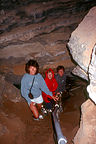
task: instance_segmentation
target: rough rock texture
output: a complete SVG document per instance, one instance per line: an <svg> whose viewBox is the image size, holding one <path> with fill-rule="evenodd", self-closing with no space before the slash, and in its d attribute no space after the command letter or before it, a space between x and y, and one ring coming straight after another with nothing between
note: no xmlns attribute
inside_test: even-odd
<svg viewBox="0 0 96 144"><path fill-rule="evenodd" d="M15 103L16 102L20 102L22 100L21 97L20 90L18 89L14 86L6 81L4 76L0 75L0 102L1 104L4 98L9 100Z"/></svg>
<svg viewBox="0 0 96 144"><path fill-rule="evenodd" d="M83 78L88 79L86 71L90 72L89 77L91 81L95 75L93 68L94 68L94 58L92 61L91 57L92 53L95 57L95 53L93 49L95 49L95 40L96 22L94 18L96 14L95 7L90 11L83 21L82 20L85 15L93 5L96 5L96 1L84 0L61 0L57 1L51 0L40 0L42 1L37 0L32 2L32 0L16 0L9 1L5 0L1 0L2 6L0 9L0 73L3 77L0 76L1 81L0 88L0 103L2 100L2 104L0 106L0 143L3 144L9 143L10 144L16 143L21 144L28 144L33 142L37 144L38 142L35 140L41 135L39 143L44 143L47 139L46 144L53 143L52 132L50 122L50 117L45 118L43 121L38 123L33 121L31 111L29 111L28 106L25 102L26 101L22 102L20 95L20 91L11 85L8 81L16 84L20 83L21 75L24 74L24 66L25 62L31 58L35 59L40 63L40 68L45 69L46 67L50 67L54 68L60 64L64 65L66 69L72 69L75 65L71 60L69 53L67 49L66 45L69 39L70 35L77 26L82 21L82 22L76 30L77 32L74 38L74 32L71 40L70 50L74 54L74 58L77 62L81 68L79 71ZM76 98L81 106L81 97L79 101L78 96L74 94L76 97L72 97L72 101L70 99L67 103L71 104L66 115L63 114L63 116L68 116L67 118L62 117L62 121L63 131L66 132L71 144L73 136L76 132L78 128L79 110L77 103L73 105L73 109L71 109L72 103L70 102L75 102ZM81 144L87 144L87 141L81 142L84 138L80 136L80 140ZM94 126L95 118L93 120L90 127ZM94 144L92 140L91 138L90 144ZM90 118L88 122L88 127L90 124ZM92 88L94 88L93 85L94 84L92 80ZM75 112L70 113L70 109ZM94 135L94 130L92 127L92 132ZM71 130L73 132L67 132L67 130ZM77 141L78 137L75 144L80 144ZM75 72L79 73L77 68ZM42 127L46 128L40 131ZM74 121L73 116L76 117ZM80 88L80 94L82 94ZM78 110L78 116L77 113L77 108ZM81 128L81 133L83 133L82 130ZM73 141L75 142L76 137ZM92 23L94 25L92 28ZM66 123L64 127L64 122ZM89 133L83 131L87 134ZM73 50L71 49L76 48ZM93 76L92 71L94 74ZM89 107L85 108L88 109ZM85 111L86 115L86 110Z"/></svg>
<svg viewBox="0 0 96 144"><path fill-rule="evenodd" d="M78 64L80 68L78 68L78 67L74 69L73 73L79 75L79 76L88 80L88 76L90 80L90 86L88 86L88 89L89 95L96 104L96 95L95 97L96 89L96 76L95 72L96 68L95 69L96 65L96 49L95 51L96 47L95 45L96 41L96 26L95 28L96 22L96 17L95 19L96 11L96 7L93 7L85 17L81 23L80 23L78 27L72 34L69 42L68 45L69 48L73 58ZM82 75L80 72L82 69Z"/></svg>
<svg viewBox="0 0 96 144"><path fill-rule="evenodd" d="M89 100L85 103L82 105L81 109L82 113L81 118L80 128L76 135L74 139L74 143L77 144L95 144L96 142L96 103L96 44L96 7L93 7L85 17L78 27L72 34L69 42L68 45L69 48L73 58L77 63L78 66L73 70L73 73L89 81L89 86L88 84L87 90L91 99L92 100Z"/></svg>
<svg viewBox="0 0 96 144"><path fill-rule="evenodd" d="M35 59L39 62L41 70L46 68L49 67L55 68L60 64L64 65L66 69L70 72L74 67L75 66L73 62L72 62L68 51L66 45L70 36L71 32L76 28L90 8L94 5L95 5L95 1L94 3L90 1L74 0L61 0L57 1L51 0L43 0L41 1L37 0L35 1L27 0L19 1L21 0L15 1L9 1L5 0L7 1L1 1L0 22L0 73L7 77L6 79L12 83L16 84L20 82L20 78L19 80L20 75L24 74L24 66L26 62L27 61L31 58ZM15 78L18 77L18 79Z"/></svg>
<svg viewBox="0 0 96 144"><path fill-rule="evenodd" d="M74 143L77 144L96 144L96 106L91 100L87 100L86 102L82 104L81 109L82 107L82 114L81 118L80 127L74 139Z"/></svg>
<svg viewBox="0 0 96 144"><path fill-rule="evenodd" d="M96 44L93 49L91 63L90 61L89 69L88 73L89 73L90 84L88 85L87 90L89 94L89 96L93 101L96 105Z"/></svg>
<svg viewBox="0 0 96 144"><path fill-rule="evenodd" d="M70 52L72 55L73 59L77 62L81 69L82 68L87 74L89 66L91 59L92 52L96 42L96 26L95 28L96 22L96 17L95 19L96 11L96 7L93 7L85 17L82 22L81 22L77 28L72 34L70 40L68 44L69 50L70 48Z"/></svg>

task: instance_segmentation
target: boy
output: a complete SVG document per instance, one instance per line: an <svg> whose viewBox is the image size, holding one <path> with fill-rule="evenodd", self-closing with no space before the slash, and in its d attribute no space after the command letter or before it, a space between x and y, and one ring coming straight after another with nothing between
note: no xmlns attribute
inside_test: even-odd
<svg viewBox="0 0 96 144"><path fill-rule="evenodd" d="M65 85L66 87L66 79L65 70L64 66L61 65L57 67L57 75L56 73L55 78L58 84L58 86L56 90L56 92L63 93L66 89Z"/></svg>

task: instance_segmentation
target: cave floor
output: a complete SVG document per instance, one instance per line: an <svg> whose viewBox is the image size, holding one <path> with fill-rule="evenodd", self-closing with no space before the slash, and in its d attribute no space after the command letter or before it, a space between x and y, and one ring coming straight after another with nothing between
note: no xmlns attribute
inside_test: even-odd
<svg viewBox="0 0 96 144"><path fill-rule="evenodd" d="M27 104L25 101L17 103L14 104L14 103L6 99L5 99L0 109L0 144L24 144L48 144L54 144L53 132L53 128L51 119L51 115L50 113L43 118L45 119L38 121L34 121L32 117L32 114ZM85 96L86 86L86 82L84 82L80 80L78 80L78 82L79 86L72 87L72 88L70 91L70 98L66 99L63 103L63 112L60 113L59 116L61 128L64 135L67 139L68 140L68 144L72 144L73 139L76 133L79 128L80 118L80 107L82 103L86 100Z"/></svg>

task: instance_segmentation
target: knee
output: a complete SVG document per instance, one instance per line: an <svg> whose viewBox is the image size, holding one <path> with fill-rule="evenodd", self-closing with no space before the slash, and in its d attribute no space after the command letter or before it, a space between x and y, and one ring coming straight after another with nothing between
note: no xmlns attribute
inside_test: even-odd
<svg viewBox="0 0 96 144"><path fill-rule="evenodd" d="M32 102L31 102L29 106L31 110L34 109L35 104Z"/></svg>

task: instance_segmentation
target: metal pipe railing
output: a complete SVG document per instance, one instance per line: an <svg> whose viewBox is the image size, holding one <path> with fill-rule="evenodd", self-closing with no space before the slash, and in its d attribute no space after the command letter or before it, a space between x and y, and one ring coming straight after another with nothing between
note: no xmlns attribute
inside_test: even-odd
<svg viewBox="0 0 96 144"><path fill-rule="evenodd" d="M53 122L55 130L58 143L59 144L66 144L67 142L67 140L65 136L63 136L63 133L62 133L60 125L58 119L58 113L59 107L57 105L52 113Z"/></svg>

